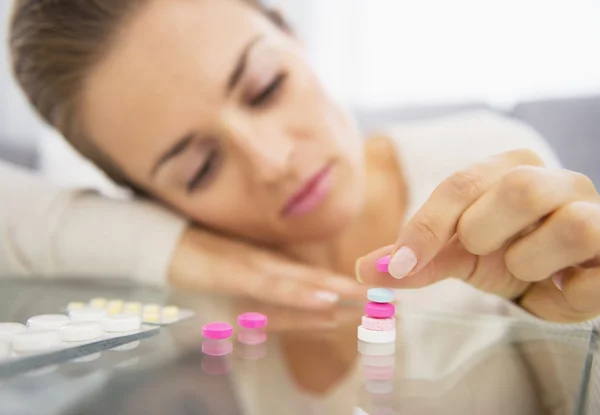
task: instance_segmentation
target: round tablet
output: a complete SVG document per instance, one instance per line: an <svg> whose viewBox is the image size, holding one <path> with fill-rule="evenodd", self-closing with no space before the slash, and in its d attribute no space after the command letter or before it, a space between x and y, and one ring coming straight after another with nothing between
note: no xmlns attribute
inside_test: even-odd
<svg viewBox="0 0 600 415"><path fill-rule="evenodd" d="M239 343L247 345L256 345L264 343L267 339L267 335L265 332L257 330L245 330L238 333L237 338Z"/></svg>
<svg viewBox="0 0 600 415"><path fill-rule="evenodd" d="M56 331L43 331L29 331L17 334L13 338L12 343L14 352L26 354L42 352L56 348L61 345L60 337Z"/></svg>
<svg viewBox="0 0 600 415"><path fill-rule="evenodd" d="M385 318L375 318L364 315L362 318L362 326L368 330L379 331L386 331L391 330L395 328L395 317Z"/></svg>
<svg viewBox="0 0 600 415"><path fill-rule="evenodd" d="M252 329L263 328L267 325L268 320L266 316L260 313L254 312L248 312L239 315L237 320L240 327Z"/></svg>
<svg viewBox="0 0 600 415"><path fill-rule="evenodd" d="M396 350L396 346L395 342L387 343L370 343L360 340L358 342L358 350L362 357L367 356L385 356L394 355Z"/></svg>
<svg viewBox="0 0 600 415"><path fill-rule="evenodd" d="M225 339L231 337L233 330L232 326L230 324L223 322L214 322L204 325L202 328L202 335L207 338L212 339Z"/></svg>
<svg viewBox="0 0 600 415"><path fill-rule="evenodd" d="M232 368L232 362L229 356L214 357L212 356L204 356L201 362L201 366L203 371L208 374L217 376L226 374L230 372Z"/></svg>
<svg viewBox="0 0 600 415"><path fill-rule="evenodd" d="M367 297L369 301L380 303L388 303L394 301L395 297L394 291L390 289L384 288L372 288L367 291Z"/></svg>
<svg viewBox="0 0 600 415"><path fill-rule="evenodd" d="M386 331L376 331L368 330L361 326L358 326L358 338L364 342L373 343L390 343L395 342L396 338L396 330Z"/></svg>
<svg viewBox="0 0 600 415"><path fill-rule="evenodd" d="M395 371L393 366L391 367L387 366L383 367L377 366L364 366L363 371L366 378L372 380L386 380L394 378Z"/></svg>
<svg viewBox="0 0 600 415"><path fill-rule="evenodd" d="M206 339L202 344L202 352L207 355L212 356L224 356L232 353L233 349L233 344L229 341L222 341L210 339Z"/></svg>
<svg viewBox="0 0 600 415"><path fill-rule="evenodd" d="M89 322L98 322L102 320L108 313L103 309L93 308L83 308L81 309L74 309L69 311L69 316L72 321Z"/></svg>
<svg viewBox="0 0 600 415"><path fill-rule="evenodd" d="M62 326L59 330L59 334L62 340L66 342L82 342L92 340L100 337L103 333L102 325L98 322L72 322Z"/></svg>
<svg viewBox="0 0 600 415"><path fill-rule="evenodd" d="M110 333L120 333L134 331L141 329L141 319L138 315L128 314L118 314L116 315L108 316L103 318L101 322L103 330Z"/></svg>
<svg viewBox="0 0 600 415"><path fill-rule="evenodd" d="M23 324L17 323L0 323L0 342L5 341L10 341L13 336L19 333L24 332L26 328Z"/></svg>
<svg viewBox="0 0 600 415"><path fill-rule="evenodd" d="M395 365L396 358L394 354L390 355L379 356L367 355L361 355L361 363L365 366L391 367L394 367Z"/></svg>
<svg viewBox="0 0 600 415"><path fill-rule="evenodd" d="M59 314L48 314L44 315L40 315L29 318L27 322L27 327L32 330L57 330L63 325L69 322L69 318L65 315Z"/></svg>
<svg viewBox="0 0 600 415"><path fill-rule="evenodd" d="M388 380L368 380L365 384L365 389L369 392L373 394L388 394L394 392L394 386L392 381Z"/></svg>
<svg viewBox="0 0 600 415"><path fill-rule="evenodd" d="M391 259L391 257L390 256L386 256L381 258L376 261L376 269L380 272L384 273L388 273L389 264Z"/></svg>
<svg viewBox="0 0 600 415"><path fill-rule="evenodd" d="M365 306L365 314L370 317L375 318L392 318L395 314L395 306L390 303L384 303L368 302Z"/></svg>

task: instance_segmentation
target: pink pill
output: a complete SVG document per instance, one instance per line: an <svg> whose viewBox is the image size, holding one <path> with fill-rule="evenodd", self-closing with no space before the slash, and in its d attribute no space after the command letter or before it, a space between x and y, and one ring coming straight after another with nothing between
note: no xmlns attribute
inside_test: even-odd
<svg viewBox="0 0 600 415"><path fill-rule="evenodd" d="M395 306L390 303L382 303L368 302L365 306L365 312L367 316L374 318L386 319L395 316Z"/></svg>
<svg viewBox="0 0 600 415"><path fill-rule="evenodd" d="M374 331L387 331L391 330L395 328L395 320L393 317L389 318L374 318L366 315L362 317L362 326L366 329Z"/></svg>
<svg viewBox="0 0 600 415"><path fill-rule="evenodd" d="M202 352L207 355L216 357L228 355L228 354L232 353L233 347L231 341L227 340L220 340L206 339L202 344Z"/></svg>
<svg viewBox="0 0 600 415"><path fill-rule="evenodd" d="M390 256L386 256L381 258L376 261L376 269L380 272L384 273L388 273L388 269L391 257Z"/></svg>
<svg viewBox="0 0 600 415"><path fill-rule="evenodd" d="M260 313L254 312L244 313L239 315L237 320L240 327L252 329L263 328L267 325L268 320L266 316Z"/></svg>
<svg viewBox="0 0 600 415"><path fill-rule="evenodd" d="M394 374L395 372L394 367L388 366L390 367L367 366L363 366L363 369L365 377L370 380L381 380L390 379L394 378Z"/></svg>
<svg viewBox="0 0 600 415"><path fill-rule="evenodd" d="M228 374L232 368L232 364L231 359L227 356L223 357L219 357L205 356L201 362L201 366L203 371L208 374L216 376Z"/></svg>
<svg viewBox="0 0 600 415"><path fill-rule="evenodd" d="M232 336L233 331L233 327L229 324L224 322L215 322L204 325L202 328L202 335L209 339L226 339Z"/></svg>
<svg viewBox="0 0 600 415"><path fill-rule="evenodd" d="M262 331L256 330L245 330L237 334L237 338L240 343L248 345L256 345L264 343L267 339L267 334Z"/></svg>

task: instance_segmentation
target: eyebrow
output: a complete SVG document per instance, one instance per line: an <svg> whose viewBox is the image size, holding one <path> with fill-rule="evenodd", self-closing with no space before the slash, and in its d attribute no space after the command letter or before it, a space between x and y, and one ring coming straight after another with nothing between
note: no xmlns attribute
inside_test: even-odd
<svg viewBox="0 0 600 415"><path fill-rule="evenodd" d="M263 35L258 35L251 40L244 48L239 56L236 66L228 79L226 95L229 95L237 85L243 76L246 69L249 54L255 44L262 39ZM156 175L161 166L173 158L183 153L189 146L195 137L196 133L189 133L180 139L158 159L151 172L152 177Z"/></svg>
<svg viewBox="0 0 600 415"><path fill-rule="evenodd" d="M232 90L236 87L243 75L245 71L247 64L248 57L251 50L256 44L258 41L262 39L263 35L258 35L251 40L245 47L239 57L236 65L234 69L229 78L227 85L227 94L230 94Z"/></svg>

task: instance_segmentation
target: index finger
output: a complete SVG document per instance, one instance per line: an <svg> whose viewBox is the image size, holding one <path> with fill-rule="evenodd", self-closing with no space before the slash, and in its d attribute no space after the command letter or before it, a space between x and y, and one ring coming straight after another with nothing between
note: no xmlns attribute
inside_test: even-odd
<svg viewBox="0 0 600 415"><path fill-rule="evenodd" d="M531 150L515 150L491 158L486 162L475 164L454 174L440 184L421 208L402 229L393 249L389 263L388 271L395 279L400 279L424 269L427 265L443 248L455 234L460 219L465 211L491 187L494 182L510 169L523 165L542 165L541 159Z"/></svg>

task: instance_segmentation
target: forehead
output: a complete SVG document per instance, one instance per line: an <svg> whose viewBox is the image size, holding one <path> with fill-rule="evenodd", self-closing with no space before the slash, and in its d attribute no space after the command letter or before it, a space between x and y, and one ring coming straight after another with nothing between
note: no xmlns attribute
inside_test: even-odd
<svg viewBox="0 0 600 415"><path fill-rule="evenodd" d="M258 34L272 29L266 19L238 0L151 0L132 20L119 35L109 54L88 77L82 96L82 121L87 133L95 143L129 174L135 174L135 170L146 169L173 141L186 134L192 126L185 122L191 115L212 117L222 103L227 79L246 43Z"/></svg>

